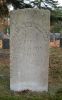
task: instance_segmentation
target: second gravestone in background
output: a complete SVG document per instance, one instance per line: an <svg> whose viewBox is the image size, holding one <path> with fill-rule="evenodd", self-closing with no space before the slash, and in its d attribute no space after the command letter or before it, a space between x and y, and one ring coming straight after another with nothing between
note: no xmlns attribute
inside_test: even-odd
<svg viewBox="0 0 62 100"><path fill-rule="evenodd" d="M49 43L48 45L49 39L48 40L49 28L49 19L50 21L49 11L47 10L40 9L42 10L36 9L21 9L23 10L18 10L11 13L11 21L10 32L11 30L10 39L10 89L16 91L28 90L37 91L47 91L48 89L48 72L49 58L48 47Z"/></svg>

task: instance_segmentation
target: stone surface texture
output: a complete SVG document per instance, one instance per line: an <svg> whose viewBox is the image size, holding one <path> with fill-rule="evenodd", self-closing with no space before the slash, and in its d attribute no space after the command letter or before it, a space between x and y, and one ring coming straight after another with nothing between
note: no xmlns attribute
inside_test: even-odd
<svg viewBox="0 0 62 100"><path fill-rule="evenodd" d="M49 50L48 52L49 46L49 27L50 23L49 22L50 18L50 14L48 10L46 10L40 9L42 10L37 9L33 9L29 8L30 9L15 10L17 11L11 12L10 17L11 20L10 33L11 31L10 36L10 89L16 91L28 90L37 91L47 91L48 89L48 74L49 58Z"/></svg>

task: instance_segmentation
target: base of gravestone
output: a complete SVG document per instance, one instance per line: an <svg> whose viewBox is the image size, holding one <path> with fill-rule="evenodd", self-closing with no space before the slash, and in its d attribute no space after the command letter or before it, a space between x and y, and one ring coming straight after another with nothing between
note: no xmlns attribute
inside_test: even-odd
<svg viewBox="0 0 62 100"><path fill-rule="evenodd" d="M11 13L10 16L11 21L10 30L11 34L10 35L10 89L14 91L23 91L27 90L36 91L48 91L48 74L49 58L49 51L48 53L49 45L48 46L49 40L48 36L49 32L49 23L50 15L48 10L46 10L40 9L42 10L37 9L33 9L29 8L31 9L25 9L17 10Z"/></svg>
<svg viewBox="0 0 62 100"><path fill-rule="evenodd" d="M22 83L18 84L18 82L16 85L16 83L13 85L11 85L11 90L15 90L17 92L18 91L22 92L23 91L28 91L26 90L31 91L48 91L48 84L45 84L47 85L43 87L40 85L35 83L31 83L30 81L29 85L27 81L26 83Z"/></svg>

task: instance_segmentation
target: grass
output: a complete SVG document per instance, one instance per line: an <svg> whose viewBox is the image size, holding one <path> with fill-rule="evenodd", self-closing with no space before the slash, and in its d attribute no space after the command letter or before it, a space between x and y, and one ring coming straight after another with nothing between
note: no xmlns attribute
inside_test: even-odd
<svg viewBox="0 0 62 100"><path fill-rule="evenodd" d="M62 48L50 48L50 56L49 71L49 91L47 92L41 92L43 93L39 92L34 92L28 91L16 93L17 92L10 91L9 84L10 86L9 82L10 84L9 75L10 77L9 73L10 74L9 70L10 70L9 64L6 63L0 64L0 100L62 100Z"/></svg>
<svg viewBox="0 0 62 100"><path fill-rule="evenodd" d="M51 48L50 51L50 60L49 73L49 88L50 92L54 93L55 92L59 89L62 88L62 48Z"/></svg>
<svg viewBox="0 0 62 100"><path fill-rule="evenodd" d="M10 80L9 75L9 66L5 65L1 65L3 66L0 66L0 93L1 97L3 95L9 95L10 94L9 91L9 78Z"/></svg>
<svg viewBox="0 0 62 100"><path fill-rule="evenodd" d="M28 92L30 93L27 93L23 94L25 93L18 95L13 96L15 95L12 96L0 96L0 100L62 100L62 95L58 95L58 94L53 95L46 93L38 93L34 92L36 93L31 92L33 93Z"/></svg>

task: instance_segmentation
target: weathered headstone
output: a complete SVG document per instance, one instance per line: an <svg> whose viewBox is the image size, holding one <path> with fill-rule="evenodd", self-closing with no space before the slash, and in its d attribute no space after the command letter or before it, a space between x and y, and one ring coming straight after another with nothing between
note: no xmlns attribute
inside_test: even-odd
<svg viewBox="0 0 62 100"><path fill-rule="evenodd" d="M37 91L47 91L48 89L48 72L49 58L49 54L48 50L49 44L48 45L49 41L48 35L49 33L49 19L50 21L49 11L47 10L40 9L42 10L36 9L21 9L23 10L18 10L11 13L11 25L10 30L11 34L10 35L10 89L16 91L28 90Z"/></svg>

